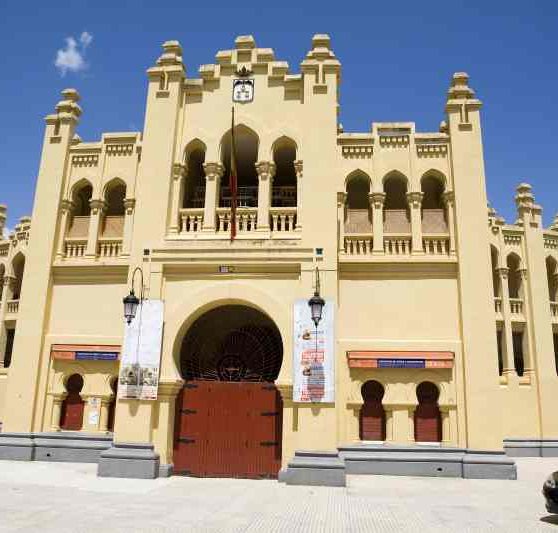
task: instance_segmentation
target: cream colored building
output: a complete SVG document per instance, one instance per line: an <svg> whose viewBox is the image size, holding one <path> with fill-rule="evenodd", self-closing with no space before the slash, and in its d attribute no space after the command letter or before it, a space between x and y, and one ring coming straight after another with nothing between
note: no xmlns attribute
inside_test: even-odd
<svg viewBox="0 0 558 533"><path fill-rule="evenodd" d="M558 221L546 229L529 185L517 187L517 220L510 225L487 207L481 127L481 106L464 72L453 75L439 132L416 132L414 123L373 123L368 133L345 133L338 120L341 66L326 35L316 35L297 75L268 48L258 48L251 35L238 37L232 50L219 51L213 64L202 65L193 77L187 75L179 42L169 41L149 71L144 131L105 134L97 141L82 141L75 131L82 113L76 89L66 89L46 125L32 220L23 219L8 241L0 243L0 273L5 281L0 310L3 348L7 331L16 330L10 367L2 371L0 457L56 459L59 447L46 445L39 436L70 446L60 418L67 417L68 377L78 373L82 380L72 398L81 400L83 442L109 446L114 422L114 444L112 461L159 461L163 474L176 462L178 426L188 429L189 421L176 399L186 383L205 378L210 348L205 339L242 331L242 348L275 357L262 381L273 382L281 395L279 458L284 467L298 450L333 450L342 445L378 439L396 445L415 446L417 440L439 441L442 448L502 450L505 438L509 454L558 454L558 295ZM112 415L118 360L79 359L78 352L120 352L125 328L122 305L136 267L143 270L146 297L164 300L164 331L157 401L119 399ZM335 305L335 401L328 403L293 402L293 304L312 295L318 266L322 296ZM230 242L230 194L231 106L235 109L235 135L239 185L238 238ZM13 284L25 261L22 296ZM234 393L214 406L235 405ZM242 93L233 105L233 88L238 81ZM423 396L416 389L428 381ZM219 366L216 380L224 379Z"/></svg>

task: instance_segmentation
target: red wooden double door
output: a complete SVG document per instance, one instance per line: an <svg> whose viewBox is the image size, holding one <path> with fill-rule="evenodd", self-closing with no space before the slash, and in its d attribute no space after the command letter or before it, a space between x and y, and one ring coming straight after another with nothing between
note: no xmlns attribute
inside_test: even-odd
<svg viewBox="0 0 558 533"><path fill-rule="evenodd" d="M273 384L263 383L209 381L188 381L178 398L175 425L174 470L176 474L206 477L269 478L277 477L281 463L282 405L280 394Z"/></svg>

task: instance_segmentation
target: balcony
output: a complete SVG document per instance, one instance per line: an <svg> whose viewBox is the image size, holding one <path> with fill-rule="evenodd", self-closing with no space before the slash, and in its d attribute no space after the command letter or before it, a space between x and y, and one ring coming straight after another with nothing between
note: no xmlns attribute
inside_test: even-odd
<svg viewBox="0 0 558 533"><path fill-rule="evenodd" d="M512 318L523 318L524 304L523 299L517 298L510 298L509 301Z"/></svg>
<svg viewBox="0 0 558 533"><path fill-rule="evenodd" d="M558 302L552 302L551 300L550 305L550 306L552 321L558 323Z"/></svg>
<svg viewBox="0 0 558 533"><path fill-rule="evenodd" d="M64 258L69 259L74 259L84 257L87 246L87 239L81 238L73 238L69 237L65 239L64 246Z"/></svg>
<svg viewBox="0 0 558 533"><path fill-rule="evenodd" d="M502 298L500 297L495 297L494 300L495 313L499 314L500 316L502 313Z"/></svg>
<svg viewBox="0 0 558 533"><path fill-rule="evenodd" d="M19 310L19 300L8 300L6 303L7 307L6 312L6 317L7 319L11 319L15 318L14 315L17 315Z"/></svg>
<svg viewBox="0 0 558 533"><path fill-rule="evenodd" d="M283 238L293 235L296 229L297 207L270 207L269 212L269 231L272 237ZM204 208L182 208L180 212L180 224L179 235L185 238L197 238L203 233L204 219ZM237 207L236 214L236 232L239 237L250 235L253 239L258 229L258 207ZM226 238L230 235L231 225L231 209L227 207L218 207L216 211L215 231L207 232L208 238L212 233L214 237Z"/></svg>
<svg viewBox="0 0 558 533"><path fill-rule="evenodd" d="M99 258L105 259L110 258L115 258L120 256L122 252L122 238L100 238L98 242L97 250L97 254Z"/></svg>
<svg viewBox="0 0 558 533"><path fill-rule="evenodd" d="M449 235L429 235L423 237L423 243L422 252L413 253L412 246L412 237L410 233L395 233L385 234L383 238L383 248L374 250L374 237L372 232L362 232L346 233L343 237L343 245L340 253L342 262L359 261L391 261L395 258L404 260L417 261L455 261L454 257L450 252L450 240Z"/></svg>

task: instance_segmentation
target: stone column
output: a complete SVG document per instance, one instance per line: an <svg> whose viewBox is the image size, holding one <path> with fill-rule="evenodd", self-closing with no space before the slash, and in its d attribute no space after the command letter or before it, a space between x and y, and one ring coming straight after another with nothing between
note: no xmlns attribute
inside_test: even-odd
<svg viewBox="0 0 558 533"><path fill-rule="evenodd" d="M535 340L533 337L532 326L533 322L532 317L532 311L529 299L530 290L528 276L528 271L525 267L519 270L521 278L521 295L523 302L523 314L525 318L525 326L523 332L523 348L524 374L523 378L520 378L520 383L531 383L534 372L533 356L535 349Z"/></svg>
<svg viewBox="0 0 558 533"><path fill-rule="evenodd" d="M345 233L345 206L347 197L347 193L343 192L337 192L337 212L338 210L339 238L338 249L339 253L345 253L345 245L344 241Z"/></svg>
<svg viewBox="0 0 558 533"><path fill-rule="evenodd" d="M123 233L122 250L121 255L127 257L130 255L132 240L133 228L134 212L135 208L136 200L132 198L126 198L124 201L125 215Z"/></svg>
<svg viewBox="0 0 558 533"><path fill-rule="evenodd" d="M303 160L298 160L294 162L297 179L297 206L296 227L296 231L300 231L302 228L302 222L303 214L302 210L303 188Z"/></svg>
<svg viewBox="0 0 558 533"><path fill-rule="evenodd" d="M50 424L52 431L60 431L61 429L60 425L62 409L62 404L68 393L59 393L57 394L53 394L52 399L53 400L52 409L51 424Z"/></svg>
<svg viewBox="0 0 558 533"><path fill-rule="evenodd" d="M158 415L160 431L156 432L153 442L157 451L160 455L160 464L165 476L170 475L173 461L174 431L176 407L176 399L183 386L183 380L178 380L171 382L160 382L158 392Z"/></svg>
<svg viewBox="0 0 558 533"><path fill-rule="evenodd" d="M503 369L502 374L502 383L507 384L509 374L514 372L513 349L513 342L511 320L511 311L509 299L509 288L508 283L509 269L506 267L501 267L497 269L499 278L502 307L502 314L504 321L503 325L502 350Z"/></svg>
<svg viewBox="0 0 558 533"><path fill-rule="evenodd" d="M184 194L184 190L186 171L186 165L179 163L174 163L172 169L172 185L171 198L170 221L168 230L169 234L178 234L180 231L180 209L182 205L182 201Z"/></svg>
<svg viewBox="0 0 558 533"><path fill-rule="evenodd" d="M454 214L454 200L455 196L453 191L446 191L443 195L443 200L446 208L448 229L449 233L449 251L450 255L455 255L456 251L455 233Z"/></svg>
<svg viewBox="0 0 558 533"><path fill-rule="evenodd" d="M424 254L423 242L422 223L421 209L424 193L420 192L407 192L407 198L411 214L412 249L412 254Z"/></svg>
<svg viewBox="0 0 558 533"><path fill-rule="evenodd" d="M414 443L415 441L415 429L414 416L416 409L417 405L413 405L408 407L408 425L409 429L408 438L409 442Z"/></svg>
<svg viewBox="0 0 558 533"><path fill-rule="evenodd" d="M110 404L113 399L113 396L104 396L100 398L101 404L100 409L99 431L104 432L108 432L108 426L109 410Z"/></svg>
<svg viewBox="0 0 558 533"><path fill-rule="evenodd" d="M101 222L106 205L105 201L101 199L92 199L90 202L91 212L87 246L85 256L88 257L97 257L97 246Z"/></svg>
<svg viewBox="0 0 558 533"><path fill-rule="evenodd" d="M450 406L444 406L440 405L439 407L441 415L442 431L442 438L441 440L442 444L450 445L452 438L451 432L450 417Z"/></svg>
<svg viewBox="0 0 558 533"><path fill-rule="evenodd" d="M388 405L384 405L385 414L386 420L386 431L385 440L388 442L394 442L394 430L393 426L394 422L393 411L392 407Z"/></svg>
<svg viewBox="0 0 558 533"><path fill-rule="evenodd" d="M68 231L69 227L69 223L74 205L70 200L62 200L60 207L60 229L58 241L57 246L56 258L59 259L63 258L65 255L65 241Z"/></svg>
<svg viewBox="0 0 558 533"><path fill-rule="evenodd" d="M266 232L270 232L270 215L271 199L273 179L276 170L276 166L273 162L265 161L256 162L256 168L259 182L258 187L258 203L257 226L257 231Z"/></svg>
<svg viewBox="0 0 558 533"><path fill-rule="evenodd" d="M372 210L373 218L373 254L384 254L384 240L383 217L383 209L386 196L385 192L374 192L369 195L369 199Z"/></svg>
<svg viewBox="0 0 558 533"><path fill-rule="evenodd" d="M209 162L204 164L204 168L206 176L205 203L204 210L203 231L208 232L216 232L216 212L219 202L219 195L221 178L224 172L224 166L218 162Z"/></svg>

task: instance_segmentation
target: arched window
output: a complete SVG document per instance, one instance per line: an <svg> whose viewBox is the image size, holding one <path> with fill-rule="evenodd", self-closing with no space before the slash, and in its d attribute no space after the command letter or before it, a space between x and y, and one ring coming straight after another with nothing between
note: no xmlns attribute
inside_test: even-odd
<svg viewBox="0 0 558 533"><path fill-rule="evenodd" d="M12 263L13 273L15 278L12 290L12 300L19 300L20 298L23 278L25 267L25 258L22 253L18 253L14 258Z"/></svg>
<svg viewBox="0 0 558 533"><path fill-rule="evenodd" d="M258 177L255 165L258 159L258 150L259 140L256 134L249 128L243 125L237 125L234 133L235 145L235 155L237 174L237 207L256 207L258 203ZM232 194L230 185L231 165L231 131L229 130L222 139L221 146L221 161L225 168L224 175L221 181L220 207L230 207Z"/></svg>
<svg viewBox="0 0 558 533"><path fill-rule="evenodd" d="M347 178L346 186L347 198L346 206L345 233L372 233L372 222L369 197L370 189L370 178L362 172L356 171Z"/></svg>
<svg viewBox="0 0 558 533"><path fill-rule="evenodd" d="M422 205L422 229L424 233L448 233L448 228L443 199L443 194L445 189L444 182L440 176L432 174L426 174L421 181L421 190L423 194Z"/></svg>
<svg viewBox="0 0 558 533"><path fill-rule="evenodd" d="M67 393L67 395L62 404L60 426L64 430L69 430L78 431L82 429L83 423L84 402L81 397L80 393L83 387L84 383L83 377L79 374L72 374L66 381L65 386Z"/></svg>
<svg viewBox="0 0 558 533"><path fill-rule="evenodd" d="M501 295L500 277L498 273L499 263L498 264L499 259L498 258L499 256L497 248L491 244L490 248L491 254L491 261L493 284L493 291L495 297L500 297Z"/></svg>
<svg viewBox="0 0 558 533"><path fill-rule="evenodd" d="M520 258L515 254L513 253L508 255L507 259L508 277L508 284L509 298L516 299L521 298L522 281L521 274L521 263Z"/></svg>
<svg viewBox="0 0 558 533"><path fill-rule="evenodd" d="M386 195L384 207L384 233L408 233L411 231L409 210L406 196L407 192L407 179L401 174L394 172L384 179L384 191Z"/></svg>
<svg viewBox="0 0 558 533"><path fill-rule="evenodd" d="M385 391L383 385L377 381L373 380L363 384L361 391L364 403L360 411L359 422L360 420L360 440L383 441L386 439L386 417L382 402Z"/></svg>
<svg viewBox="0 0 558 533"><path fill-rule="evenodd" d="M81 180L74 188L71 196L73 205L70 224L68 230L68 238L74 238L87 239L91 212L90 202L92 198L93 189L90 183L86 180Z"/></svg>
<svg viewBox="0 0 558 533"><path fill-rule="evenodd" d="M283 137L274 143L273 152L273 157L276 168L272 191L272 207L297 207L297 177L294 163L296 160L296 143L287 137Z"/></svg>
<svg viewBox="0 0 558 533"><path fill-rule="evenodd" d="M415 442L441 442L442 436L441 414L438 405L439 391L436 385L426 381L421 383L417 387L417 396L418 404L414 414L415 436Z"/></svg>
<svg viewBox="0 0 558 533"><path fill-rule="evenodd" d="M198 140L194 140L188 146L186 150L186 165L187 169L182 204L183 208L203 208L205 201L205 191L206 179L203 165L205 161L206 149L204 144Z"/></svg>
<svg viewBox="0 0 558 533"><path fill-rule="evenodd" d="M105 238L118 238L123 237L125 209L124 203L126 196L126 186L124 182L119 179L114 179L105 188L104 200L106 206L104 216L101 236Z"/></svg>
<svg viewBox="0 0 558 533"><path fill-rule="evenodd" d="M556 302L558 299L558 262L554 258L549 256L546 260L547 276L548 282L549 298L551 302Z"/></svg>

